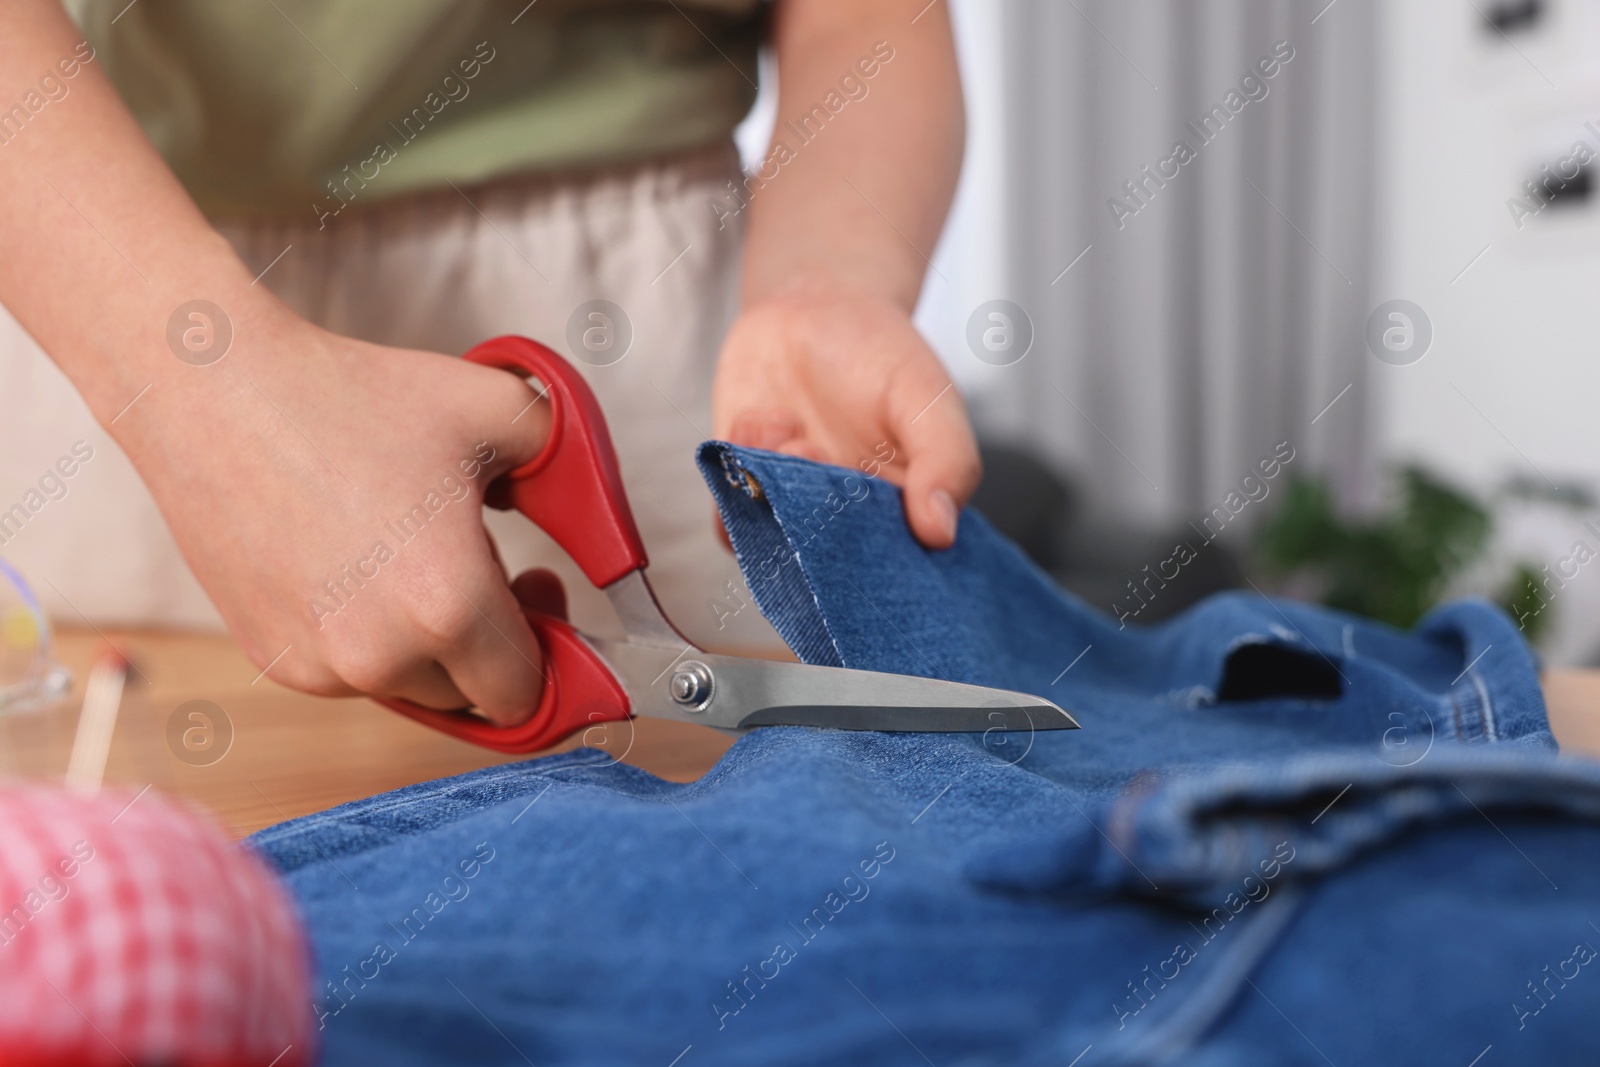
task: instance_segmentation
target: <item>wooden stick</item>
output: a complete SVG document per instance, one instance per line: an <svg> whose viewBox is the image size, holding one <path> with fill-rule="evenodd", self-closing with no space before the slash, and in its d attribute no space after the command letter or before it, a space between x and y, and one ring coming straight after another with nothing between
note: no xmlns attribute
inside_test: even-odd
<svg viewBox="0 0 1600 1067"><path fill-rule="evenodd" d="M96 661L89 675L65 779L68 788L93 794L101 787L124 688L130 665L127 659L114 649L108 648Z"/></svg>

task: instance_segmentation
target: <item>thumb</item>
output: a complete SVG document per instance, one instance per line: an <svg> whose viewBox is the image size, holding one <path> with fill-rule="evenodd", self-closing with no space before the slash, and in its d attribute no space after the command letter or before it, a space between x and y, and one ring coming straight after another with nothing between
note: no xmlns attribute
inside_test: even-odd
<svg viewBox="0 0 1600 1067"><path fill-rule="evenodd" d="M474 457L480 466L479 480L484 486L501 475L534 460L548 444L552 425L551 400L529 382L504 370L463 363L484 376L482 384L488 392L480 397L472 417L480 432L481 440L476 446Z"/></svg>
<svg viewBox="0 0 1600 1067"><path fill-rule="evenodd" d="M901 411L895 434L906 452L903 496L908 523L916 540L929 549L948 549L955 541L959 508L965 505L981 479L981 463L963 400L949 379L940 374L923 388L900 391L907 404L917 404L909 413ZM929 395L937 397L930 403L920 399Z"/></svg>

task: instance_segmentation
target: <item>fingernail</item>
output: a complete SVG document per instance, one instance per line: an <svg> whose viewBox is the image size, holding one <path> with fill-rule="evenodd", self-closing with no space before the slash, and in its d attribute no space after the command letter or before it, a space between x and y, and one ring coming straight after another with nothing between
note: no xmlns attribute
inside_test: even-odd
<svg viewBox="0 0 1600 1067"><path fill-rule="evenodd" d="M931 492L930 501L939 519L941 527L953 542L956 535L958 520L958 509L951 495L942 488Z"/></svg>

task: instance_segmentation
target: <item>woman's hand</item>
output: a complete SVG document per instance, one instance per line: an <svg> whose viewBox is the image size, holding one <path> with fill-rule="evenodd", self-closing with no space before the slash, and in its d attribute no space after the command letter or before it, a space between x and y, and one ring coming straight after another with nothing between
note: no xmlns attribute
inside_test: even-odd
<svg viewBox="0 0 1600 1067"><path fill-rule="evenodd" d="M521 722L536 707L543 683L540 650L504 574L482 521L482 492L496 476L536 456L548 434L548 412L523 381L512 374L425 352L390 349L334 336L283 311L240 323L231 352L210 367L175 366L112 428L149 486L186 559L252 661L289 686L320 695L402 697L436 709L476 705L498 723Z"/></svg>
<svg viewBox="0 0 1600 1067"><path fill-rule="evenodd" d="M862 292L843 289L800 290L748 306L729 334L721 353L713 394L714 432L732 442L849 466L893 455L881 473L904 488L905 508L913 534L928 548L946 548L954 541L958 508L965 503L981 478L980 462L962 398L934 353L896 303Z"/></svg>
<svg viewBox="0 0 1600 1067"><path fill-rule="evenodd" d="M778 57L779 87L773 144L748 183L748 238L741 279L744 310L723 347L713 395L715 430L732 441L853 466L895 450L885 473L904 487L907 519L918 541L931 548L946 548L954 540L958 506L965 502L981 477L978 455L960 395L910 319L960 171L964 132L961 90L948 13L924 0L878 0L860 5L778 0L772 38ZM828 115L823 131L813 135L820 114Z"/></svg>

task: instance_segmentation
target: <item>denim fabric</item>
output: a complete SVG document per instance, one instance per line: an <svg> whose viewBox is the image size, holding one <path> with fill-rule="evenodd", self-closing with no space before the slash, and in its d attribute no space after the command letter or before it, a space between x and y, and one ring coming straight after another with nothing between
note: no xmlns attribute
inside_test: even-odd
<svg viewBox="0 0 1600 1067"><path fill-rule="evenodd" d="M877 734L776 727L748 734L699 783L673 785L587 749L414 787L274 827L255 838L284 873L308 917L324 979L322 1009L327 1063L818 1064L1443 1064L1494 1063L1594 1064L1600 1042L1588 1020L1600 1003L1600 857L1600 770L1555 753L1529 652L1508 620L1484 603L1450 604L1409 633L1254 593L1221 595L1158 627L1121 626L1057 591L977 515L963 514L955 548L927 553L910 540L894 487L838 468L711 443L699 456L756 602L804 660L998 685L1047 695L1073 712L1084 729L1035 734Z"/></svg>

